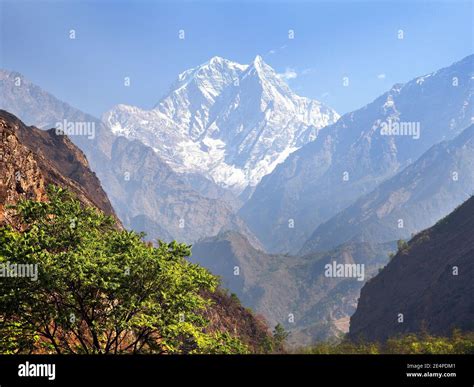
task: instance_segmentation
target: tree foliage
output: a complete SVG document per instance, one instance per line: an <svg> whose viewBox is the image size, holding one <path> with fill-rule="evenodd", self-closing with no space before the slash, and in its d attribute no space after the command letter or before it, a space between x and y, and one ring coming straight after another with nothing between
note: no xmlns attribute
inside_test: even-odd
<svg viewBox="0 0 474 387"><path fill-rule="evenodd" d="M22 201L16 205L16 213L23 227L22 233L7 227L0 228L0 264L37 264L38 280L26 277L0 277L0 353L54 352L65 353L239 353L248 351L237 338L221 332L206 333L207 322L200 312L211 302L202 296L203 291L215 291L219 281L205 269L186 260L190 253L190 247L176 242L166 243L160 241L157 247L143 243L142 234L117 229L113 219L92 208L85 207L68 192L60 188L49 187L49 202Z"/></svg>
<svg viewBox="0 0 474 387"><path fill-rule="evenodd" d="M401 239L397 241L397 244L398 252L403 252L407 250L409 246L407 242L405 240Z"/></svg>
<svg viewBox="0 0 474 387"><path fill-rule="evenodd" d="M289 334L279 322L275 327L273 333L273 339L276 351L277 350L282 350L284 346L284 344L289 335Z"/></svg>
<svg viewBox="0 0 474 387"><path fill-rule="evenodd" d="M302 350L303 353L316 354L474 354L474 333L470 332L461 332L455 329L450 337L444 337L432 335L427 333L417 334L408 334L390 338L383 343L373 342L366 342L362 340L354 341L343 340L339 343L329 342L323 342Z"/></svg>

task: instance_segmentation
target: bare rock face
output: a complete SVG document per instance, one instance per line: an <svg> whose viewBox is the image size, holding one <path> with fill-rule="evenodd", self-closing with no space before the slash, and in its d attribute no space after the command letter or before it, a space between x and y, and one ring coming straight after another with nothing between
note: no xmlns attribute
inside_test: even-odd
<svg viewBox="0 0 474 387"><path fill-rule="evenodd" d="M114 216L118 220L112 207L96 176L89 168L88 162L84 154L65 136L56 134L54 130L42 131L34 127L27 127L18 118L7 112L0 109L0 223L16 225L12 210L7 208L22 199L33 199L39 201L47 201L46 187L51 184L66 188L75 193L80 201L86 205L96 207L108 215Z"/></svg>
<svg viewBox="0 0 474 387"><path fill-rule="evenodd" d="M362 338L370 341L383 340L396 335L424 331L439 335L450 335L454 329L469 331L474 330L474 281L474 197L471 198L449 215L430 228L418 234L409 242L408 247L399 252L377 276L366 283L362 289L358 307L350 322L350 337L354 339Z"/></svg>
<svg viewBox="0 0 474 387"><path fill-rule="evenodd" d="M33 153L25 146L18 139L8 122L2 118L0 121L0 157L1 173L0 188L0 224L14 223L12 210L8 209L8 205L13 205L23 198L34 199L40 201L46 200L45 179L38 166Z"/></svg>

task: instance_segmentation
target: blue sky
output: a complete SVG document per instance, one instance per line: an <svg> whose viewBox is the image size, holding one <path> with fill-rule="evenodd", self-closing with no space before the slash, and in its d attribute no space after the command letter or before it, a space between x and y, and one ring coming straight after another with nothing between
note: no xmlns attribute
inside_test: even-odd
<svg viewBox="0 0 474 387"><path fill-rule="evenodd" d="M364 106L396 83L403 82L448 65L474 52L473 45L473 1L381 1L291 2L209 1L205 2L109 1L1 1L0 67L21 72L28 78L59 98L97 117L117 103L124 103L150 108L165 94L178 73L204 62L216 54L241 63L249 63L258 53L279 72L287 74L289 84L298 94L321 100L342 113ZM123 79L128 76L132 86L124 88ZM70 29L76 30L76 40L69 39ZM185 30L185 40L178 39L179 29ZM343 87L343 77L349 77L349 86ZM403 39L398 39L398 30L403 30ZM288 32L294 30L294 39L289 39Z"/></svg>

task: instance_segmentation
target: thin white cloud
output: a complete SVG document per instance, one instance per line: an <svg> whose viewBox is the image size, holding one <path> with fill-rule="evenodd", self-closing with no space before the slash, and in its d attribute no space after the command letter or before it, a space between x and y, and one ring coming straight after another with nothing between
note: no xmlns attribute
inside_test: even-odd
<svg viewBox="0 0 474 387"><path fill-rule="evenodd" d="M290 81L288 80L294 79L298 77L298 73L295 70L295 69L287 67L283 73L280 73L278 74L279 78L285 81Z"/></svg>
<svg viewBox="0 0 474 387"><path fill-rule="evenodd" d="M382 80L386 78L386 74L384 73L380 73L382 74L378 74L377 77L378 79Z"/></svg>
<svg viewBox="0 0 474 387"><path fill-rule="evenodd" d="M269 55L273 55L280 51L285 49L287 47L286 43L285 45L283 45L277 48L273 49L271 49L268 53Z"/></svg>

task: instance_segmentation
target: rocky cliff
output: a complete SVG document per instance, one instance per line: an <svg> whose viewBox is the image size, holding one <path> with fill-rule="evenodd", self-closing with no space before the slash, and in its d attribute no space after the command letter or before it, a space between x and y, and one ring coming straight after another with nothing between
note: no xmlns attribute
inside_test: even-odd
<svg viewBox="0 0 474 387"><path fill-rule="evenodd" d="M97 177L90 169L85 155L71 142L67 136L56 134L55 130L43 131L31 126L29 127L13 115L0 109L0 222L15 225L12 211L7 207L23 199L33 199L41 201L47 200L46 187L51 184L66 188L76 194L80 201L87 205L96 207L108 215L114 216L118 220L106 194L103 190Z"/></svg>

